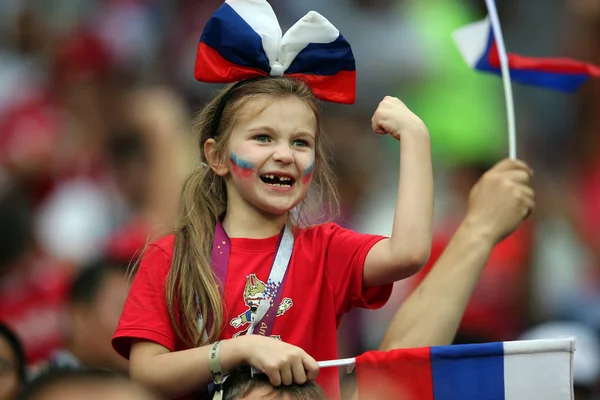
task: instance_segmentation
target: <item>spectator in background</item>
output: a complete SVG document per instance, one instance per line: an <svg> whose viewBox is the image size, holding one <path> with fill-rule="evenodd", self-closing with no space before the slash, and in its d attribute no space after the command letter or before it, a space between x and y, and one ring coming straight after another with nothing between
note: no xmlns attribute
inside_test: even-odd
<svg viewBox="0 0 600 400"><path fill-rule="evenodd" d="M93 369L84 370L62 369L57 369L35 379L20 392L16 399L21 400L76 400L84 398L88 400L112 399L127 400L158 400L155 396L142 387L130 381L126 377L110 371Z"/></svg>
<svg viewBox="0 0 600 400"><path fill-rule="evenodd" d="M25 355L20 341L13 331L7 326L0 322L0 400L12 400L25 384L26 374Z"/></svg>
<svg viewBox="0 0 600 400"><path fill-rule="evenodd" d="M110 342L115 329L128 292L128 283L126 265L112 259L102 258L86 266L82 270L75 278L69 294L69 307L65 348L54 353L51 357L47 369L66 368L82 369L87 368L103 368L126 373L128 363L113 350Z"/></svg>
<svg viewBox="0 0 600 400"><path fill-rule="evenodd" d="M31 210L29 199L24 192L9 183L0 186L0 319L14 331L23 343L28 365L43 362L50 354L62 345L62 323L66 305L66 295L72 275L72 267L66 263L60 262L50 257L39 248L32 232Z"/></svg>
<svg viewBox="0 0 600 400"><path fill-rule="evenodd" d="M147 87L129 92L124 103L125 115L121 129L112 134L107 147L107 154L111 167L111 173L116 187L125 202L125 211L121 223L108 239L107 251L127 259L139 254L149 239L153 239L165 232L171 231L174 225L179 193L184 180L193 165L193 135L188 131L191 127L187 108L180 97L173 91L165 87Z"/></svg>

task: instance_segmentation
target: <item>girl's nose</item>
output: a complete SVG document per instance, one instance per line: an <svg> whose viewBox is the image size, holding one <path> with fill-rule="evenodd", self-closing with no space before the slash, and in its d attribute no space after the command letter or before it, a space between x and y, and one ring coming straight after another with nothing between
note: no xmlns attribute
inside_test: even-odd
<svg viewBox="0 0 600 400"><path fill-rule="evenodd" d="M276 147L274 154L273 152L273 159L276 161L286 164L292 163L294 160L294 155L292 150L289 145L285 144L282 144Z"/></svg>

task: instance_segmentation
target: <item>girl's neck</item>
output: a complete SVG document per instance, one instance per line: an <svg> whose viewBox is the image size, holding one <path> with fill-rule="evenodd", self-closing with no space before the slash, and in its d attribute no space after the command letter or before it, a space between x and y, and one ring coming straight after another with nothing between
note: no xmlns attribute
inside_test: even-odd
<svg viewBox="0 0 600 400"><path fill-rule="evenodd" d="M257 210L236 210L235 207L228 207L226 214L222 223L224 229L228 236L232 238L244 238L257 239L268 238L279 234L287 219L287 213L283 215L275 215L262 213Z"/></svg>

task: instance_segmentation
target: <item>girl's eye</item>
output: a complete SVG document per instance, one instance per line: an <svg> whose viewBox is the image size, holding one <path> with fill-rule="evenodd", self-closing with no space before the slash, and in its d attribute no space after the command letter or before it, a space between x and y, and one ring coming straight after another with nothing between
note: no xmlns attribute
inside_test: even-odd
<svg viewBox="0 0 600 400"><path fill-rule="evenodd" d="M270 137L267 135L261 134L263 135L258 135L253 138L255 140L259 142L261 142L266 143L270 141Z"/></svg>
<svg viewBox="0 0 600 400"><path fill-rule="evenodd" d="M297 139L292 142L293 146L300 147L308 147L309 145L308 141L301 139Z"/></svg>

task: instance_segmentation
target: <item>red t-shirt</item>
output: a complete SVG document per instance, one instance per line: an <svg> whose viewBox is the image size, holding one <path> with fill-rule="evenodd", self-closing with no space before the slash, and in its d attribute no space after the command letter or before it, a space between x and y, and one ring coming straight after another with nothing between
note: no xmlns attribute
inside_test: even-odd
<svg viewBox="0 0 600 400"><path fill-rule="evenodd" d="M280 305L281 314L276 317L271 335L302 348L318 361L337 358L336 329L344 313L355 307L378 308L386 303L392 291L392 284L367 289L363 288L363 268L365 259L372 246L384 237L359 234L330 223L300 230L297 234ZM146 339L160 344L172 351L187 349L186 345L179 340L170 322L165 297L165 282L172 261L174 236L170 235L161 239L150 246L142 261L132 286L113 340L115 351L128 358L132 338ZM248 327L246 315L249 309L245 302L245 288L259 290L268 279L278 240L278 236L265 239L232 239L228 271L225 285L226 327L220 339L227 339L238 333L243 334ZM323 368L317 380L331 400L340 396L337 368ZM241 323L236 329L236 322Z"/></svg>

